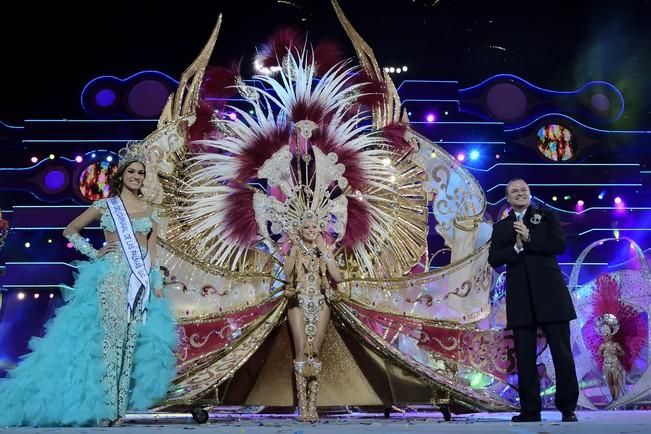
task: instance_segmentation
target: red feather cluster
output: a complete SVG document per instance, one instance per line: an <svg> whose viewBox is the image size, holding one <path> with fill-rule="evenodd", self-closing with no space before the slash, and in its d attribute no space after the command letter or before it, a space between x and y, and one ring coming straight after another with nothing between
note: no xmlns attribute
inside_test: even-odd
<svg viewBox="0 0 651 434"><path fill-rule="evenodd" d="M298 100L289 109L289 113L292 120L296 122L303 120L309 120L318 124L322 123L324 115L324 106L317 101L310 104L306 101Z"/></svg>
<svg viewBox="0 0 651 434"><path fill-rule="evenodd" d="M246 244L254 242L257 238L257 226L254 209L252 205L254 192L253 190L244 186L236 185L233 192L229 193L226 199L229 211L225 214L224 225L228 238L239 243Z"/></svg>
<svg viewBox="0 0 651 434"><path fill-rule="evenodd" d="M259 67L271 68L273 66L279 66L285 56L290 52L295 55L303 51L307 39L305 34L297 28L289 26L281 28L274 32L266 43L258 47L258 55L255 57ZM315 44L312 52L308 57L307 62L314 62L317 66L316 76L321 76L331 68L342 61L344 58L343 50L335 42L329 41L322 41Z"/></svg>
<svg viewBox="0 0 651 434"><path fill-rule="evenodd" d="M219 66L209 66L206 68L204 77L201 88L201 99L220 98L227 98L237 94L236 83L240 73L240 63L235 63L234 61L230 68Z"/></svg>
<svg viewBox="0 0 651 434"><path fill-rule="evenodd" d="M383 128L382 133L384 138L386 139L387 143L392 151L400 155L410 151L413 149L412 145L406 140L404 136L407 129L405 125L400 124L396 123L391 123Z"/></svg>
<svg viewBox="0 0 651 434"><path fill-rule="evenodd" d="M383 83L371 77L364 71L360 71L353 79L354 83L358 84L365 83L360 89L360 95L357 100L358 104L367 107L372 107L380 105L384 102L386 95L386 85Z"/></svg>
<svg viewBox="0 0 651 434"><path fill-rule="evenodd" d="M189 145L193 146L192 143L197 140L201 140L210 139L214 133L215 127L212 121L214 110L213 104L200 99L196 111L196 117L195 121L188 130L188 141ZM197 151L199 149L193 149L193 151Z"/></svg>
<svg viewBox="0 0 651 434"><path fill-rule="evenodd" d="M239 74L239 63L233 62L230 68L219 66L207 66L201 87L199 101L196 110L196 119L193 125L189 128L188 135L188 140L190 143L197 140L214 139L219 135L212 121L216 110L223 111L226 105L224 101L219 99L231 97L237 93L236 85Z"/></svg>
<svg viewBox="0 0 651 434"><path fill-rule="evenodd" d="M288 51L295 53L302 51L306 41L304 33L295 27L288 26L279 29L275 31L266 43L258 47L258 54L255 58L261 67L271 68L273 66L279 66Z"/></svg>
<svg viewBox="0 0 651 434"><path fill-rule="evenodd" d="M321 41L315 45L313 52L314 60L317 66L316 76L322 76L333 67L341 62L345 58L344 53L340 46L334 42L328 41Z"/></svg>
<svg viewBox="0 0 651 434"><path fill-rule="evenodd" d="M331 120L324 114L324 105L320 102L297 101L289 110L292 121L310 120L322 126L319 130L315 131L310 141L326 154L333 152L337 154L339 162L346 167L345 175L352 191L365 191L368 185L368 179L359 155L327 135L323 126ZM239 164L237 182L244 182L256 177L259 169L280 148L291 143L290 127L280 127L273 131L266 131L257 137L237 156ZM257 225L252 205L253 191L244 187L239 187L226 198L229 205L225 223L230 238L246 243L254 242L257 235ZM265 44L258 48L256 59L256 68L270 68L279 66L288 52L296 56L304 50L307 40L304 33L293 27L285 27L276 31ZM363 196L349 195L347 230L342 242L344 247L351 247L367 240L371 229L371 217L368 204ZM208 68L202 88L202 104L209 98L228 98L236 90L230 87L237 77L237 68ZM350 80L350 84L365 83L361 89L357 104L366 107L374 107L384 102L386 91L385 85L361 71ZM343 53L336 43L325 41L315 45L307 60L317 64L317 76L321 76L343 59ZM208 116L208 106L200 106L197 112L197 120L190 130L192 139L208 138L213 128L211 122L213 106ZM405 126L396 124L387 126L383 133L394 152L404 153L412 148L404 139ZM358 107L350 109L355 111Z"/></svg>
<svg viewBox="0 0 651 434"><path fill-rule="evenodd" d="M367 203L362 198L358 199L351 197L348 198L346 231L341 243L345 247L351 247L366 240L370 234L370 228L371 224L370 220L370 216Z"/></svg>
<svg viewBox="0 0 651 434"><path fill-rule="evenodd" d="M258 171L267 159L271 158L273 154L289 143L290 133L289 128L285 127L278 127L278 128L263 135L257 136L242 152L238 157L240 165L238 172L240 181L244 181L256 177Z"/></svg>

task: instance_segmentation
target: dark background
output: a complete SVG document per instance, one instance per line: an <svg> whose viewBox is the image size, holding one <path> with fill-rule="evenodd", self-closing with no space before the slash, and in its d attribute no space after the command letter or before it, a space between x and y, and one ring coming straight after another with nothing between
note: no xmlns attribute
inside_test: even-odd
<svg viewBox="0 0 651 434"><path fill-rule="evenodd" d="M558 90L573 90L592 80L607 80L622 90L627 106L624 116L612 127L619 129L642 129L651 125L651 115L648 102L651 98L650 66L651 36L648 27L651 17L649 0L590 1L552 0L543 1L395 0L391 1L341 0L341 4L352 23L374 49L381 66L409 66L409 72L394 76L396 82L407 79L459 80L462 87L473 85L497 73L513 73L542 87ZM207 39L220 12L225 16L213 59L214 63L226 63L243 56L244 74L248 75L256 44L262 43L278 26L293 24L308 30L313 39L327 38L336 40L352 55L352 50L328 0L188 1L170 3L112 1L89 4L66 2L39 4L28 2L3 6L4 23L0 28L0 49L3 59L0 75L2 94L0 98L0 120L17 124L28 118L84 118L78 97L86 82L100 75L114 75L123 78L142 70L159 70L177 79L195 57Z"/></svg>

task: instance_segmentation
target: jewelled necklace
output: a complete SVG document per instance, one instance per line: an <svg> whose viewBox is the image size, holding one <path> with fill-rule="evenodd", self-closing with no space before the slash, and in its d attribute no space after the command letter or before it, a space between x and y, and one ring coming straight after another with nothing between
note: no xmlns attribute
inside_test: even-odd
<svg viewBox="0 0 651 434"><path fill-rule="evenodd" d="M303 241L304 240L299 240L299 243L305 254L306 254L309 256L318 257L318 254L316 248L310 248L305 245Z"/></svg>

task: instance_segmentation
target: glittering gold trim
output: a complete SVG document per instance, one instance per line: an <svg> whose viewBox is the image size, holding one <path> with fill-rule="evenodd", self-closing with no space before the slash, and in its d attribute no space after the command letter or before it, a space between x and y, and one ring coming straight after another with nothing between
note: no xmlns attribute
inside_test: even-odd
<svg viewBox="0 0 651 434"><path fill-rule="evenodd" d="M403 277L393 278L383 278L385 279L373 278L349 279L339 283L340 289L349 287L352 285L380 287L384 290L397 290L401 289L406 285L419 285L442 279L448 274L460 270L473 261L479 256L489 249L490 244L488 243L479 249L454 263L443 266L433 271L421 273L416 275L408 275ZM350 292L347 294L350 296Z"/></svg>
<svg viewBox="0 0 651 434"><path fill-rule="evenodd" d="M391 123L401 121L401 102L396 90L390 78L381 69L375 57L373 50L359 34L352 25L341 8L337 0L331 0L332 5L339 21L350 40L354 48L360 64L363 69L372 79L385 84L387 91L385 98L384 103L373 107L372 112L373 125L374 129L378 130Z"/></svg>
<svg viewBox="0 0 651 434"><path fill-rule="evenodd" d="M505 401L498 395L486 390L478 391L469 388L437 372L433 369L413 359L409 358L375 334L372 330L365 326L344 303L333 303L333 311L345 330L352 331L352 335L364 345L375 352L381 357L390 360L398 366L438 389L448 391L456 400L469 403L471 407L484 410L495 411L514 410L515 406ZM453 365L457 365L455 361L445 359Z"/></svg>
<svg viewBox="0 0 651 434"><path fill-rule="evenodd" d="M178 365L179 374L174 381L177 381L188 376L190 372L195 372L203 366L209 366L221 358L228 349L236 347L238 345L261 324L268 320L268 317L271 316L277 307L266 314L255 320L242 329L244 329L242 336L233 343L231 343L220 349L202 354L190 360L188 360Z"/></svg>
<svg viewBox="0 0 651 434"><path fill-rule="evenodd" d="M234 345L224 348L216 359L208 366L201 365L195 369L180 376L174 380L174 387L176 391L172 391L166 400L158 404L157 406L188 405L199 400L214 391L244 365L260 346L272 330L277 326L284 315L286 307L286 301L282 300L276 308L269 313L262 324L254 328Z"/></svg>
<svg viewBox="0 0 651 434"><path fill-rule="evenodd" d="M455 321L433 319L429 317L420 316L412 314L408 314L397 311L392 311L388 309L383 309L376 306L370 306L366 303L361 302L348 298L342 298L349 304L362 308L371 310L375 312L387 314L403 318L408 321L418 322L423 324L457 330L476 330L476 322L482 319L485 315L475 321L470 321L467 323L459 323Z"/></svg>
<svg viewBox="0 0 651 434"><path fill-rule="evenodd" d="M240 313L244 311L256 308L273 301L274 297L273 295L253 304L241 306L238 306L232 309L225 310L204 315L200 315L195 317L188 317L181 319L177 320L178 323L183 325L190 324L197 324L218 319L235 314Z"/></svg>
<svg viewBox="0 0 651 434"><path fill-rule="evenodd" d="M193 62L183 73L179 81L178 89L174 99L173 112L180 116L194 115L198 104L200 90L204 75L205 69L208 64L218 37L222 21L221 13L208 41L197 58Z"/></svg>
<svg viewBox="0 0 651 434"><path fill-rule="evenodd" d="M370 188L364 195L374 224L383 227L376 233L372 233L369 240L345 253L343 261L349 274L360 277L393 277L401 275L412 269L426 252L428 228L427 217L427 196L421 187L426 180L426 173L411 162L410 153L403 155L388 153L386 158L395 168L392 188L386 189ZM385 95L382 103L372 108L373 129L379 130L392 123L409 126L406 110L402 109L400 98L390 76L381 69L371 48L355 29L345 15L337 0L331 0L332 5L337 17L353 46L361 67L371 79L383 84L385 88Z"/></svg>
<svg viewBox="0 0 651 434"><path fill-rule="evenodd" d="M253 271L249 272L237 272L219 267L213 265L187 253L179 247L165 240L159 238L159 243L166 249L177 257L191 264L196 266L202 270L213 275L221 277L235 278L243 280L262 280L266 279L270 281L270 286L273 281L285 283L285 281L269 273L265 273ZM261 254L266 258L271 255Z"/></svg>

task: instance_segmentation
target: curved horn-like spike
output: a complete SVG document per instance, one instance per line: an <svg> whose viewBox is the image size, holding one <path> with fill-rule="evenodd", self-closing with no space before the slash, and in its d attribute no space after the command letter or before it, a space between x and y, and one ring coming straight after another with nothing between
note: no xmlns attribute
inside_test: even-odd
<svg viewBox="0 0 651 434"><path fill-rule="evenodd" d="M222 19L222 15L220 14L212 33L208 41L200 53L191 65L182 74L172 109L172 116L182 117L194 114L195 112L199 97L199 93L205 70L210 58L220 30Z"/></svg>
<svg viewBox="0 0 651 434"><path fill-rule="evenodd" d="M337 0L331 0L335 12L342 26L349 37L352 43L362 67L371 77L384 82L384 77L376 59L372 49L354 28L344 13Z"/></svg>
<svg viewBox="0 0 651 434"><path fill-rule="evenodd" d="M379 107L374 107L372 111L373 117L373 125L375 129L380 129L391 123L400 123L408 125L408 119L405 113L401 113L401 102L395 87L389 76L383 72L376 59L372 49L354 28L344 13L337 0L331 0L332 5L341 24L348 36L356 52L360 65L367 74L373 79L385 84L386 89L385 100L383 104Z"/></svg>
<svg viewBox="0 0 651 434"><path fill-rule="evenodd" d="M409 119L407 111L401 107L401 101L394 83L390 76L385 71L385 80L387 92L386 99L386 112L388 123L399 123L406 126L409 126Z"/></svg>

